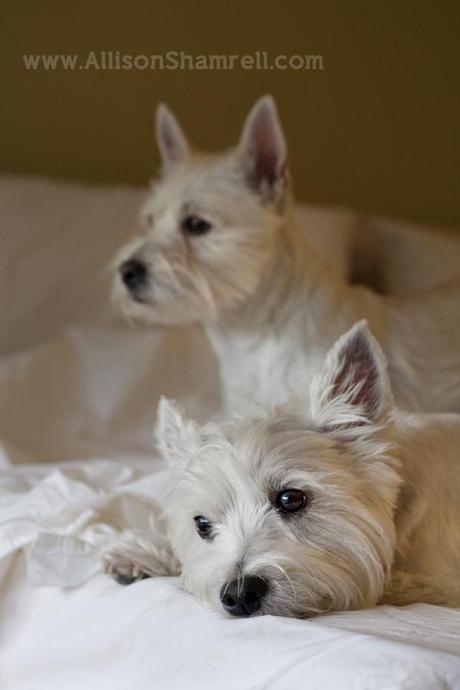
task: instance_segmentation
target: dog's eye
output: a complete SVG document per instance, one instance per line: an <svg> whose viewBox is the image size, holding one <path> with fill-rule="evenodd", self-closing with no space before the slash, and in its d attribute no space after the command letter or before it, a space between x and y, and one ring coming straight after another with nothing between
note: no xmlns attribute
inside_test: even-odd
<svg viewBox="0 0 460 690"><path fill-rule="evenodd" d="M145 222L148 228L153 226L153 215L151 214L147 214L145 217Z"/></svg>
<svg viewBox="0 0 460 690"><path fill-rule="evenodd" d="M194 519L196 529L200 537L204 539L209 539L212 535L212 525L210 521L206 517L202 516L195 516Z"/></svg>
<svg viewBox="0 0 460 690"><path fill-rule="evenodd" d="M197 216L190 215L184 218L182 222L182 227L184 231L191 235L196 235L194 236L202 235L208 232L211 228L211 224L205 220Z"/></svg>
<svg viewBox="0 0 460 690"><path fill-rule="evenodd" d="M291 513L300 511L306 506L308 498L302 491L295 489L285 489L276 495L275 504L279 511L283 513Z"/></svg>

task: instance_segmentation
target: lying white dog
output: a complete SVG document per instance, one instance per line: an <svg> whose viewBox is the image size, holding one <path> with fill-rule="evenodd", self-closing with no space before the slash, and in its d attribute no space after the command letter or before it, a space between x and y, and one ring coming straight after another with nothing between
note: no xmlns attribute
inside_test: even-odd
<svg viewBox="0 0 460 690"><path fill-rule="evenodd" d="M202 426L186 418L175 405L164 399L160 402L157 441L172 470L171 491L165 502L169 538L128 533L107 548L105 556L106 569L124 582L144 576L181 573L184 587L205 603L233 615L269 614L302 617L328 611L371 607L382 601L399 604L421 601L456 606L460 605L460 454L460 415L417 415L395 411L383 354L364 322L359 323L337 341L310 387L308 400L293 402L274 411L249 418Z"/></svg>
<svg viewBox="0 0 460 690"><path fill-rule="evenodd" d="M154 186L143 211L145 233L121 251L114 287L114 299L128 318L146 323L176 324L197 321L204 324L219 359L227 408L242 412L249 400L267 404L284 401L307 386L336 338L360 318L367 318L386 354L397 404L412 410L451 411L460 409L460 281L411 298L384 298L362 287L351 286L326 267L306 242L290 212L286 146L273 101L268 96L257 103L247 119L238 148L222 155L199 155L192 152L173 115L163 106L158 109L157 134L164 165L164 177Z"/></svg>

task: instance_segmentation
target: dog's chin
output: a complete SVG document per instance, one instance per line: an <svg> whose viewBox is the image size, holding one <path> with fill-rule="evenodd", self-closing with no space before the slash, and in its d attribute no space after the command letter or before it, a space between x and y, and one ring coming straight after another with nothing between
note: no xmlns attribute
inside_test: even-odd
<svg viewBox="0 0 460 690"><path fill-rule="evenodd" d="M262 605L261 609L254 615L267 615L279 617L302 619L312 618L318 615L318 612L307 607L303 608L298 605L294 600L288 603L284 602L276 602L276 600L271 603L268 602Z"/></svg>
<svg viewBox="0 0 460 690"><path fill-rule="evenodd" d="M141 326L148 326L150 323L150 311L149 307L145 301L138 298L133 298L125 291L115 290L111 297L111 304L115 313L120 315L132 325Z"/></svg>
<svg viewBox="0 0 460 690"><path fill-rule="evenodd" d="M112 303L116 311L127 321L132 325L144 327L167 326L183 326L195 323L201 320L190 308L176 305L172 308L170 304L161 305L150 297L141 295L132 296L125 292L125 294L118 294L113 296Z"/></svg>

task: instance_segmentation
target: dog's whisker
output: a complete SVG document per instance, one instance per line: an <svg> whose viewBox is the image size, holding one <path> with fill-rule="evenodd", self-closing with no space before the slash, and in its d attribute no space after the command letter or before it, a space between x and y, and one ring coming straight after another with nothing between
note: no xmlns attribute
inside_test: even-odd
<svg viewBox="0 0 460 690"><path fill-rule="evenodd" d="M278 564L275 564L271 567L273 567L281 572L283 578L287 580L292 590L293 595L295 602L297 599L296 589L292 580L289 576L286 571L282 566Z"/></svg>

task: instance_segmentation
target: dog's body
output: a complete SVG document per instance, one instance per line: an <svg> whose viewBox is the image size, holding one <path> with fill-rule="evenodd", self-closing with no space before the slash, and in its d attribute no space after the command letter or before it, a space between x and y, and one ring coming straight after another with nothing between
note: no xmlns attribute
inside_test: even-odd
<svg viewBox="0 0 460 690"><path fill-rule="evenodd" d="M202 427L185 417L171 402L161 401L157 431L158 443L173 472L170 492L165 504L171 548L132 534L109 547L104 557L109 571L125 578L173 574L181 567L183 586L212 607L240 616L265 613L303 617L331 610L357 609L382 603L405 604L420 601L456 606L460 605L460 471L460 417L456 415L419 415L395 412L382 351L362 322L337 341L313 379L307 399L292 401L274 411Z"/></svg>
<svg viewBox="0 0 460 690"><path fill-rule="evenodd" d="M164 107L159 109L157 134L165 172L146 202L143 214L145 234L122 251L114 291L115 300L129 318L146 323L176 324L198 321L204 324L220 361L227 409L245 410L248 402L257 401L265 405L282 401L303 390L324 361L325 354L336 338L360 318L367 319L387 354L396 399L401 406L414 410L460 411L460 281L408 299L381 297L370 290L349 285L324 264L302 236L290 210L286 147L273 102L262 98L248 117L238 149L219 156L194 155L174 118Z"/></svg>
<svg viewBox="0 0 460 690"><path fill-rule="evenodd" d="M214 323L207 323L207 332L219 360L227 409L241 412L254 400L264 405L285 401L308 384L324 362L325 353L339 336L359 319L366 318L387 354L394 396L401 407L416 411L460 411L460 283L454 282L427 292L405 298L380 296L361 286L350 286L328 269L298 236L296 228L284 226L272 271L268 272L255 295L239 308L237 314L223 315Z"/></svg>
<svg viewBox="0 0 460 690"><path fill-rule="evenodd" d="M401 467L400 474L403 481L396 514L397 546L391 588L386 595L387 601L397 604L405 604L419 601L456 606L460 606L460 493L460 416L455 414L409 414L399 413L396 418L396 436Z"/></svg>

